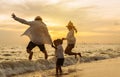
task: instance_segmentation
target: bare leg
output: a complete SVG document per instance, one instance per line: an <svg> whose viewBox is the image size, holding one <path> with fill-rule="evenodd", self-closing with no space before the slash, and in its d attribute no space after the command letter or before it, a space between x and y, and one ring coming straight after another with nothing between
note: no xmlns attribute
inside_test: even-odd
<svg viewBox="0 0 120 77"><path fill-rule="evenodd" d="M60 65L59 69L61 76L63 72L62 73L62 69Z"/></svg>
<svg viewBox="0 0 120 77"><path fill-rule="evenodd" d="M32 60L33 52L31 50L27 49L27 53L29 53L29 60Z"/></svg>
<svg viewBox="0 0 120 77"><path fill-rule="evenodd" d="M58 75L58 72L59 68L60 67L56 66L56 75Z"/></svg>
<svg viewBox="0 0 120 77"><path fill-rule="evenodd" d="M45 58L46 60L48 57L47 51L45 50L43 51Z"/></svg>
<svg viewBox="0 0 120 77"><path fill-rule="evenodd" d="M79 54L78 52L79 57L82 57L80 52Z"/></svg>
<svg viewBox="0 0 120 77"><path fill-rule="evenodd" d="M65 53L69 55L75 55L75 59L77 57L77 53L72 52L72 50L73 48L68 47L65 49Z"/></svg>

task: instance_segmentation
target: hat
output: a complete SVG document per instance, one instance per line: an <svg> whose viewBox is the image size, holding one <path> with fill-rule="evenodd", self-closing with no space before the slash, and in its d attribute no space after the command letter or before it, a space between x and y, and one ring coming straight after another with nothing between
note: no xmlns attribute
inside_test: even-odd
<svg viewBox="0 0 120 77"><path fill-rule="evenodd" d="M69 21L68 25L65 27L74 27L73 23L70 21Z"/></svg>
<svg viewBox="0 0 120 77"><path fill-rule="evenodd" d="M39 16L38 16L34 18L36 19L34 20L41 20L42 22L42 18Z"/></svg>

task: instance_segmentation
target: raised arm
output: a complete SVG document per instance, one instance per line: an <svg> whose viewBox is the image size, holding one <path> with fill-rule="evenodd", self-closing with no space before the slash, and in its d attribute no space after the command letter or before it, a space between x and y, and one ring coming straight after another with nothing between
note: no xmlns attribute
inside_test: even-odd
<svg viewBox="0 0 120 77"><path fill-rule="evenodd" d="M25 24L30 25L30 22L27 21L23 19L18 17L13 13L12 16L13 19L21 23Z"/></svg>
<svg viewBox="0 0 120 77"><path fill-rule="evenodd" d="M67 38L62 38L62 42L64 40L67 40Z"/></svg>
<svg viewBox="0 0 120 77"><path fill-rule="evenodd" d="M51 46L55 49L57 49L57 47L56 47L52 44Z"/></svg>

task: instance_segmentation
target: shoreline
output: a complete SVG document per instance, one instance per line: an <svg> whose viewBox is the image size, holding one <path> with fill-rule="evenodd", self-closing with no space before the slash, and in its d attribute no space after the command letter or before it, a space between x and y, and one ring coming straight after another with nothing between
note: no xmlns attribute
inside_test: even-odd
<svg viewBox="0 0 120 77"><path fill-rule="evenodd" d="M118 57L116 58L109 59L98 61L96 61L88 63L83 63L77 64L76 68L78 69L74 70L75 66L76 65L66 66L68 67L63 67L63 71L66 71L66 68L68 72L68 69L72 71L67 73L69 74L68 75L64 75L60 77L120 77L120 72L119 74L120 68L120 57ZM54 69L48 70L44 72L42 71L43 72L37 71L29 73L22 74L14 76L10 76L13 77L43 77L42 74L46 74L51 72L48 71L50 71L55 74L55 67ZM54 75L52 76L48 76L50 77L55 77ZM46 77L47 77L47 76L43 76Z"/></svg>

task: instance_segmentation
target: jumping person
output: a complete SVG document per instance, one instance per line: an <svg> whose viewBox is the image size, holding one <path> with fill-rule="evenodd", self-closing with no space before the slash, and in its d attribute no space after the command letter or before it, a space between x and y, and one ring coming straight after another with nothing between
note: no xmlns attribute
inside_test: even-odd
<svg viewBox="0 0 120 77"><path fill-rule="evenodd" d="M41 17L40 16L34 17L36 18L32 21L27 21L23 19L18 17L13 13L12 16L13 19L19 22L24 24L29 25L29 27L23 34L23 35L27 35L30 39L30 41L26 49L27 49L27 53L29 53L29 60L32 60L32 56L33 54L32 49L37 46L38 46L40 50L44 53L45 57L46 60L48 57L47 50L46 52L45 44L49 44L52 45L52 41L47 28L46 24L43 22Z"/></svg>
<svg viewBox="0 0 120 77"><path fill-rule="evenodd" d="M72 49L75 47L76 39L74 35L75 31L77 34L77 30L71 21L69 21L68 25L65 27L67 27L69 31L66 38L63 38L63 40L67 40L67 46L65 50L65 54L71 55L75 55L75 59L78 54L81 58L81 53L76 53L72 52Z"/></svg>

